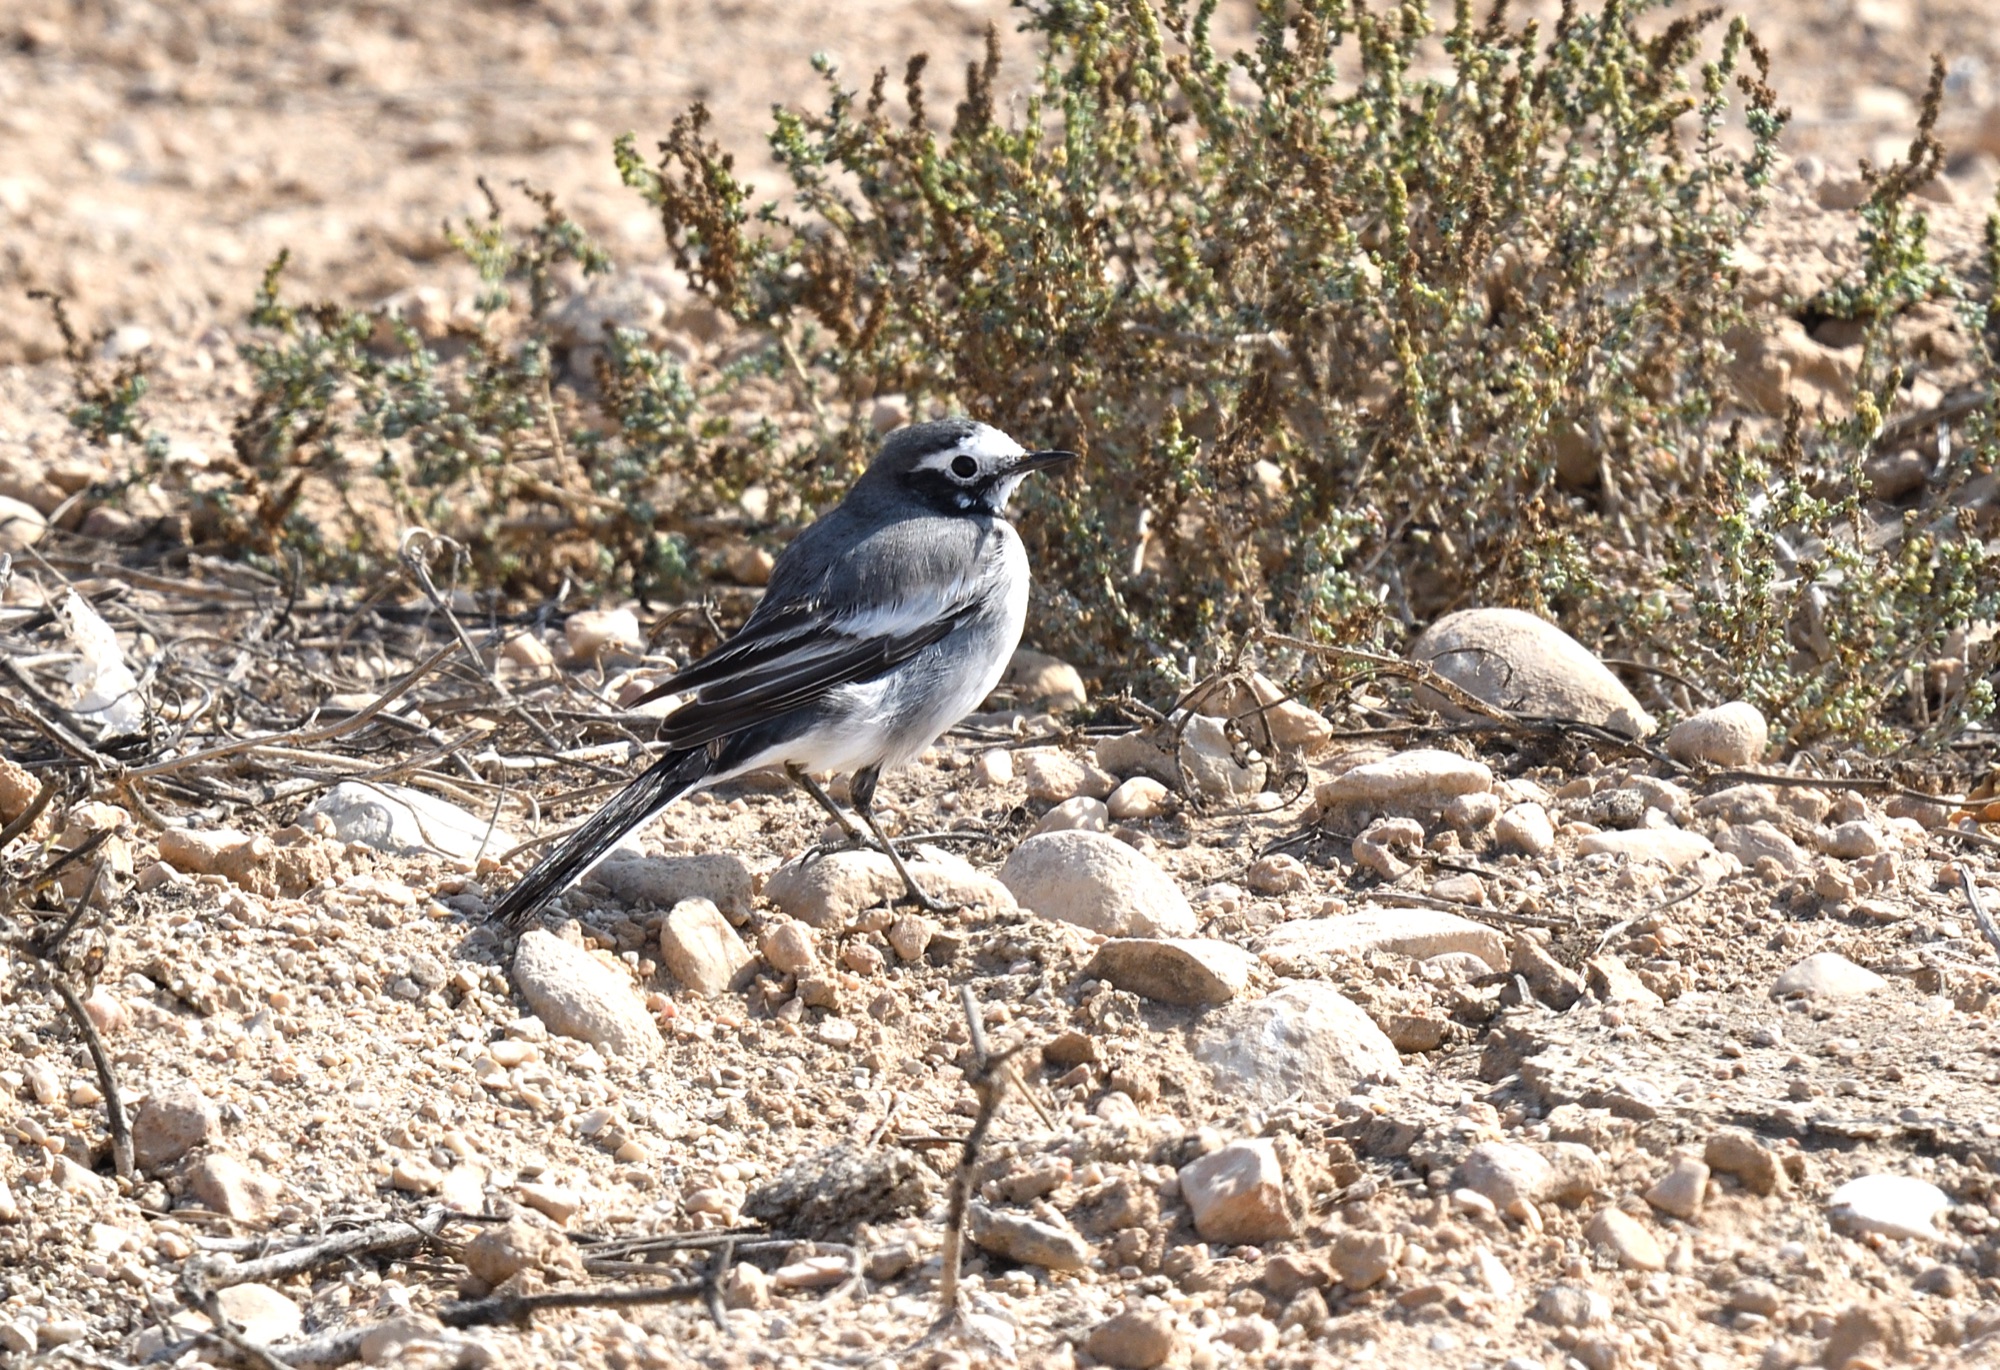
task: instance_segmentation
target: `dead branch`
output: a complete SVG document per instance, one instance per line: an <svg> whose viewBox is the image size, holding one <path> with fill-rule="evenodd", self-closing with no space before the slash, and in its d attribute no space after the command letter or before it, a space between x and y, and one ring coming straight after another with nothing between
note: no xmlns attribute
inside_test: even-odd
<svg viewBox="0 0 2000 1370"><path fill-rule="evenodd" d="M271 1254L244 1261L212 1259L203 1262L193 1274L208 1291L245 1283L271 1283L360 1255L396 1255L434 1240L445 1225L466 1216L442 1207L432 1207L418 1218L386 1220L307 1241Z"/></svg>
<svg viewBox="0 0 2000 1370"><path fill-rule="evenodd" d="M1958 865L1961 888L1983 936L1996 953L2000 955L2000 931L1981 899L1969 867L1962 860Z"/></svg>

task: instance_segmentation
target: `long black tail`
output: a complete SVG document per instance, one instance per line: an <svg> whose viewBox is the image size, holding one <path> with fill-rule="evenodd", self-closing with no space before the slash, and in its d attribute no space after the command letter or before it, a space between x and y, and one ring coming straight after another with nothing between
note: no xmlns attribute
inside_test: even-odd
<svg viewBox="0 0 2000 1370"><path fill-rule="evenodd" d="M581 878L629 834L708 776L711 762L706 748L696 747L668 752L542 859L506 893L488 916L517 930L524 927L545 902Z"/></svg>

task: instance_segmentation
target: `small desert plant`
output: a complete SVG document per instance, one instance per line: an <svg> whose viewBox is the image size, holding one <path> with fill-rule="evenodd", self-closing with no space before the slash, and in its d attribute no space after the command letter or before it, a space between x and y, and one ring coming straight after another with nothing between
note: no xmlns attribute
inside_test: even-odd
<svg viewBox="0 0 2000 1370"><path fill-rule="evenodd" d="M973 412L1029 441L1084 450L1078 473L1022 492L1039 587L1034 639L1152 695L1233 656L1263 631L1378 646L1456 606L1514 603L1763 703L1794 736L1874 734L1899 703L1925 703L1912 674L1996 608L1977 530L1940 498L1891 538L1869 522L1860 478L1900 379L1893 315L1916 300L1955 299L1974 335L1989 327L1993 299L1932 260L1912 194L1937 168L1934 95L1909 158L1872 176L1856 278L1801 309L1870 321L1858 389L1836 413L1794 415L1782 433L1736 423L1730 364L1761 323L1741 306L1734 256L1763 209L1783 122L1764 51L1745 22L1659 15L1656 0L1569 0L1549 28L1460 5L1442 33L1419 1L1265 0L1242 50L1224 53L1213 0L1029 0L1021 6L1040 64L1019 107L999 104L997 37L944 119L921 57L857 90L825 61L818 108L778 111L770 140L790 193L759 200L694 106L647 159L629 135L615 147L620 174L658 210L668 248L696 291L742 326L725 359L688 367L631 331L608 329L587 386L557 376L553 302L608 263L546 196L526 229L494 211L451 234L481 281L471 319L444 340L377 313L284 304L275 263L254 312L256 395L236 426L236 470L203 491L211 534L269 558L288 548L350 575L392 563L401 525L420 522L463 543L479 581L524 596L563 584L670 594L688 571L687 532L761 485L766 509L809 511L842 489L874 445L876 412ZM1992 466L1991 417L1975 412L1950 457L1947 485ZM1989 707L1976 660L1943 725ZM124 423L115 386L89 422Z"/></svg>

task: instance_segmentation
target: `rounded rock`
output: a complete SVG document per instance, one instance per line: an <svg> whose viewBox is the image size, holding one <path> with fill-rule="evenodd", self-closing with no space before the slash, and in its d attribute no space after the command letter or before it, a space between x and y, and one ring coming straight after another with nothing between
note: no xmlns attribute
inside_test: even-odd
<svg viewBox="0 0 2000 1370"><path fill-rule="evenodd" d="M1494 783L1491 770L1478 761L1437 749L1412 749L1378 761L1356 766L1317 786L1316 799L1322 811L1339 807L1360 808L1396 815L1423 816L1439 813L1458 796L1491 792Z"/></svg>
<svg viewBox="0 0 2000 1370"><path fill-rule="evenodd" d="M1822 952L1805 958L1786 969L1771 988L1771 997L1840 998L1871 994L1884 989L1888 982L1881 976L1834 952Z"/></svg>
<svg viewBox="0 0 2000 1370"><path fill-rule="evenodd" d="M1769 744L1768 726L1761 712L1755 706L1744 701L1733 701L1692 715L1675 724L1666 737L1665 749L1674 759L1684 762L1702 762L1721 767L1752 765L1761 760Z"/></svg>
<svg viewBox="0 0 2000 1370"><path fill-rule="evenodd" d="M152 1171L172 1164L197 1147L215 1141L220 1135L220 1108L197 1087L188 1081L177 1081L152 1088L133 1116L131 1130L135 1161L142 1170Z"/></svg>
<svg viewBox="0 0 2000 1370"><path fill-rule="evenodd" d="M1828 1200L1829 1215L1838 1223L1854 1231L1879 1233L1890 1238L1937 1241L1943 1236L1934 1225L1934 1219L1950 1207L1950 1200L1939 1187L1912 1177L1888 1174L1871 1174L1852 1179L1835 1190Z"/></svg>
<svg viewBox="0 0 2000 1370"><path fill-rule="evenodd" d="M801 922L786 919L776 921L764 929L761 940L761 949L765 960L780 974L797 975L812 969L818 965L818 956L812 929Z"/></svg>
<svg viewBox="0 0 2000 1370"><path fill-rule="evenodd" d="M1478 699L1514 713L1565 719L1604 727L1634 739L1651 733L1656 723L1618 679L1589 650L1559 628L1527 612L1506 608L1473 608L1449 614L1426 629L1411 647L1410 655ZM1465 714L1437 692L1419 686L1417 700L1454 718Z"/></svg>
<svg viewBox="0 0 2000 1370"><path fill-rule="evenodd" d="M1149 776L1136 776L1120 783L1107 800L1108 816L1114 821L1123 822L1156 818L1168 812L1172 799L1172 792L1161 782Z"/></svg>
<svg viewBox="0 0 2000 1370"><path fill-rule="evenodd" d="M643 1058L657 1054L663 1045L659 1030L636 992L630 977L577 946L538 928L521 936L512 965L514 981L531 1009L552 1032L592 1043L607 1054Z"/></svg>
<svg viewBox="0 0 2000 1370"><path fill-rule="evenodd" d="M1039 820L1033 830L1035 834L1063 831L1107 832L1111 819L1107 807L1103 801L1079 794L1054 806Z"/></svg>
<svg viewBox="0 0 2000 1370"><path fill-rule="evenodd" d="M998 877L1019 904L1037 914L1113 936L1185 936L1194 933L1196 921L1184 893L1165 873L1144 856L1115 838L1095 832L1071 831L1031 835L1010 854Z"/></svg>
<svg viewBox="0 0 2000 1370"><path fill-rule="evenodd" d="M1118 1370L1153 1370L1167 1361L1175 1349L1176 1339L1171 1315L1163 1310L1131 1309L1111 1317L1091 1331L1083 1347L1094 1360Z"/></svg>
<svg viewBox="0 0 2000 1370"><path fill-rule="evenodd" d="M1216 1091L1241 1103L1271 1108L1297 1100L1332 1105L1346 1097L1360 1080L1370 1077L1395 1078L1402 1066L1395 1046L1365 1011L1330 986L1316 981L1298 981L1260 999L1219 1011L1204 1022L1194 1042L1194 1055L1212 1069Z"/></svg>

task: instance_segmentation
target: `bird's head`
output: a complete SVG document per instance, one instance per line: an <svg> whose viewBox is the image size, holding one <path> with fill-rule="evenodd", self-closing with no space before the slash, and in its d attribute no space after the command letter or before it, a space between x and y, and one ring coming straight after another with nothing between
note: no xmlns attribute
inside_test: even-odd
<svg viewBox="0 0 2000 1370"><path fill-rule="evenodd" d="M890 433L858 488L890 489L919 500L936 512L952 515L1004 515L1009 498L1026 475L1073 461L1076 454L1063 450L1027 451L1010 437L988 425L961 417L907 426Z"/></svg>

